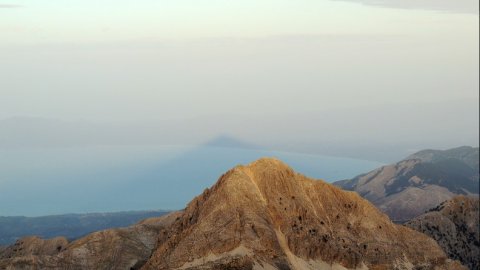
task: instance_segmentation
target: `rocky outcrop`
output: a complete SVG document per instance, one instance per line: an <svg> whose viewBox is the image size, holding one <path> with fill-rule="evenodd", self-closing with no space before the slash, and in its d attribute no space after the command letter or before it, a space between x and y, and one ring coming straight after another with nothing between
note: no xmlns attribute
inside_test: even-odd
<svg viewBox="0 0 480 270"><path fill-rule="evenodd" d="M353 192L346 192L322 181L310 179L295 172L286 165L276 159L262 159L246 166L239 166L225 173L212 188L208 189L190 203L177 221L171 226L165 241L161 239L156 250L142 269L146 270L153 269L410 269L414 266L420 269L461 269L460 265L447 259L444 253L434 240L422 234L393 223L372 205Z"/></svg>
<svg viewBox="0 0 480 270"><path fill-rule="evenodd" d="M465 269L459 263L449 259L434 240L421 233L391 222L388 217L354 192L348 192L319 180L313 180L295 172L285 164L275 159L261 159L246 166L237 166L220 177L216 184L191 201L184 211L156 219L149 219L131 227L94 233L67 245L58 252L37 254L20 254L0 259L0 269L133 269L154 270L161 269L272 269L285 270L332 269L336 270L353 269Z"/></svg>
<svg viewBox="0 0 480 270"><path fill-rule="evenodd" d="M426 213L406 223L406 226L426 234L436 240L450 258L460 261L470 269L475 270L480 268L480 253L479 210L479 201L478 197L474 198L472 197L458 196L437 206Z"/></svg>
<svg viewBox="0 0 480 270"><path fill-rule="evenodd" d="M159 218L151 218L131 227L101 231L90 234L69 244L64 238L56 238L48 240L43 240L36 237L29 237L19 240L13 245L0 252L0 269L115 269L137 269L146 262L155 246L158 239L162 239L162 235L166 234L166 228L178 217L179 213L175 212Z"/></svg>
<svg viewBox="0 0 480 270"><path fill-rule="evenodd" d="M355 191L370 201L389 216L393 221L404 222L421 214L444 201L460 195L478 194L479 186L478 157L478 148L466 147L461 147L443 151L437 150L423 150L398 163L381 167L366 174L358 176L350 180L339 181L334 184L346 190Z"/></svg>
<svg viewBox="0 0 480 270"><path fill-rule="evenodd" d="M27 237L20 239L13 245L5 248L5 249L0 251L0 258L10 258L26 256L35 255L45 255L49 256L57 254L64 250L68 244L67 238L62 237L58 237L46 240L40 238L35 236Z"/></svg>
<svg viewBox="0 0 480 270"><path fill-rule="evenodd" d="M93 232L112 228L125 227L132 225L144 219L151 217L156 217L169 213L166 211L157 210L159 211L132 211L105 213L70 214L58 215L54 215L34 217L15 216L5 217L0 215L0 245L9 245L14 244L17 240L26 236L34 235L44 239L50 239L58 236L62 236L70 240L79 238Z"/></svg>

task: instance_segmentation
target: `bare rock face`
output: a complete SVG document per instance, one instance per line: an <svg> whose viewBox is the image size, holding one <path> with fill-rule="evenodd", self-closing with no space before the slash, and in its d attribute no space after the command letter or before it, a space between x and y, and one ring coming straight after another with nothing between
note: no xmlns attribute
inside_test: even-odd
<svg viewBox="0 0 480 270"><path fill-rule="evenodd" d="M434 240L421 233L391 222L389 218L356 193L344 191L320 180L313 180L295 172L285 164L275 159L262 159L245 166L238 166L224 174L212 188L206 190L191 202L184 211L157 218L151 218L130 227L97 232L68 244L63 239L43 240L35 238L21 240L19 245L6 248L0 254L0 269L165 269L230 269L247 270L270 269L286 270L331 269L335 270L352 269L371 269L375 270L400 269L465 269L459 263L449 259Z"/></svg>
<svg viewBox="0 0 480 270"><path fill-rule="evenodd" d="M406 226L426 234L436 240L450 258L460 261L470 269L475 270L480 268L480 244L479 201L478 197L474 198L472 197L458 196L439 205L428 212L406 223Z"/></svg>
<svg viewBox="0 0 480 270"><path fill-rule="evenodd" d="M159 239L166 234L166 229L178 216L180 212L175 212L159 218L151 218L131 227L101 231L90 234L69 244L64 238L56 238L48 240L43 240L36 237L23 238L14 245L0 252L0 269L115 269L137 269L146 262Z"/></svg>
<svg viewBox="0 0 480 270"><path fill-rule="evenodd" d="M466 195L479 194L479 173L478 169L479 157L479 148L467 147L459 147L447 150L423 150L395 164L384 166L363 175L359 175L353 179L340 181L333 183L347 190L355 191L378 207L393 220L402 223L422 214L427 210L436 206L442 202L458 195Z"/></svg>
<svg viewBox="0 0 480 270"><path fill-rule="evenodd" d="M32 237L26 237L19 240L13 245L6 248L2 251L0 251L0 258L9 258L25 256L32 255L49 255L49 256L57 254L64 250L68 243L67 239L63 237L58 237L46 240L38 238L40 237L30 236Z"/></svg>
<svg viewBox="0 0 480 270"><path fill-rule="evenodd" d="M142 269L337 269L462 269L461 265L448 259L445 254L434 240L422 234L403 226L392 223L389 218L354 192L347 192L321 181L316 181L296 173L286 165L276 159L262 159L245 166L239 166L225 173L212 188L206 190L189 204L178 220L173 223L165 237L159 239L157 248Z"/></svg>

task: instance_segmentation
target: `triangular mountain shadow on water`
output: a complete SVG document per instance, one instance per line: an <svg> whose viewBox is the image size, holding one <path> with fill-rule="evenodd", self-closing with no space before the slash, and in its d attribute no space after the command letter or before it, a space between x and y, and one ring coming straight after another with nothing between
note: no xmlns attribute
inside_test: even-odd
<svg viewBox="0 0 480 270"><path fill-rule="evenodd" d="M248 149L265 149L263 147L248 142L242 141L231 136L225 135L220 135L211 140L207 141L206 143L202 144L202 146L209 147L218 147L229 148Z"/></svg>

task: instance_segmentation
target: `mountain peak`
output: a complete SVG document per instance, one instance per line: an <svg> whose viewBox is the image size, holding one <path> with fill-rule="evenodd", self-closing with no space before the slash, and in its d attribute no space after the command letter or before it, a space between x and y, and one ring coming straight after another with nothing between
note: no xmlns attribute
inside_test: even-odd
<svg viewBox="0 0 480 270"><path fill-rule="evenodd" d="M413 231L394 224L372 205L352 192L346 192L322 181L310 179L293 171L288 165L275 158L262 158L249 164L237 166L222 175L216 184L189 203L183 214L172 226L165 242L161 243L143 269L250 269L263 266L257 269L318 269L373 268L379 266L388 269L410 264L418 265L422 264L443 267L445 255L433 240Z"/></svg>
<svg viewBox="0 0 480 270"><path fill-rule="evenodd" d="M247 169L254 173L258 175L263 174L261 178L267 178L267 177L279 179L280 178L286 178L284 176L293 176L295 173L291 167L277 158L267 157L263 157L245 166L240 166L240 168Z"/></svg>
<svg viewBox="0 0 480 270"><path fill-rule="evenodd" d="M279 159L274 157L262 157L255 161L254 161L247 165L248 167L253 168L259 168L257 167L264 168L275 168L282 169L286 168L291 169L288 165Z"/></svg>
<svg viewBox="0 0 480 270"><path fill-rule="evenodd" d="M45 254L36 256L0 259L0 268L12 269L16 266L30 265L36 269L57 269L61 268L87 269L98 268L98 265L109 265L101 268L122 269L162 270L185 269L195 270L206 269L253 269L302 270L325 269L410 269L416 265L426 269L449 270L463 269L458 263L449 260L434 240L420 233L393 223L370 203L353 192L347 192L322 181L314 180L293 171L288 165L275 158L263 158L249 164L233 168L221 176L215 185L192 200L184 210L169 217L146 222L126 229L117 229L94 233L70 244L53 255Z"/></svg>
<svg viewBox="0 0 480 270"><path fill-rule="evenodd" d="M278 159L269 157L265 157L257 160L246 165L239 165L222 175L217 183L212 188L212 190L218 190L221 188L225 189L224 195L228 196L227 200L241 199L252 196L257 197L266 202L266 197L272 193L285 192L287 197L289 192L297 185L300 179L293 170L286 164Z"/></svg>

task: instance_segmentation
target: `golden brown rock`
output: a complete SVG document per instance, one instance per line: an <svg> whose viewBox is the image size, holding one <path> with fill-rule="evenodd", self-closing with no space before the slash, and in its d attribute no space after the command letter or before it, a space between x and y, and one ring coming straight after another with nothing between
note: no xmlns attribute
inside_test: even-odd
<svg viewBox="0 0 480 270"><path fill-rule="evenodd" d="M132 227L97 232L69 244L58 252L46 247L40 252L29 252L8 258L0 257L0 269L139 269L149 270L158 269L277 269L281 270L292 269L302 270L317 269L463 269L458 263L449 260L433 239L406 227L394 224L371 204L355 193L343 191L320 180L313 180L295 172L285 164L275 159L262 159L245 166L238 166L224 174L212 188L206 190L192 201L183 212L177 212L164 217L148 219Z"/></svg>
<svg viewBox="0 0 480 270"><path fill-rule="evenodd" d="M25 237L19 240L13 245L6 248L0 252L0 258L8 258L19 257L29 255L54 255L59 253L64 250L68 243L67 239L63 237L58 237L51 239L45 240L35 236Z"/></svg>
<svg viewBox="0 0 480 270"><path fill-rule="evenodd" d="M316 181L296 173L286 165L276 159L262 159L245 166L239 166L225 173L212 188L206 190L189 204L178 220L172 225L166 238L160 240L157 248L142 270L157 269L347 269L446 269L463 269L458 263L450 261L434 240L422 234L402 226L393 224L388 217L380 212L372 205L353 192L347 192L321 181Z"/></svg>

